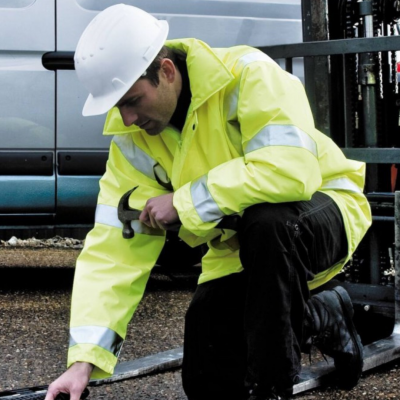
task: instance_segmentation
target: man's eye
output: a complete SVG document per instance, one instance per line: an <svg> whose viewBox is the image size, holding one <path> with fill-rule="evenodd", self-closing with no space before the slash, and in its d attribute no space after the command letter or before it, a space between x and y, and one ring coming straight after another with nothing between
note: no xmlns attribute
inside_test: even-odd
<svg viewBox="0 0 400 400"><path fill-rule="evenodd" d="M126 106L131 107L137 106L139 104L140 100L140 98L136 98L129 100L126 104Z"/></svg>

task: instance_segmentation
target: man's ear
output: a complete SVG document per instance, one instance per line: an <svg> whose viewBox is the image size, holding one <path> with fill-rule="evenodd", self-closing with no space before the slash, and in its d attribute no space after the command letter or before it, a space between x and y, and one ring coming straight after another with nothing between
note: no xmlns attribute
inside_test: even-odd
<svg viewBox="0 0 400 400"><path fill-rule="evenodd" d="M169 83L173 83L175 79L176 75L176 68L172 60L168 58L164 58L161 60L160 71L165 77Z"/></svg>

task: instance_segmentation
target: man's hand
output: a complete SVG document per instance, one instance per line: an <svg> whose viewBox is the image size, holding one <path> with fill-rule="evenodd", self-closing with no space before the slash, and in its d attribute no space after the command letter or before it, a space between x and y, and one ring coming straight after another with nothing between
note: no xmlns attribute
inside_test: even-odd
<svg viewBox="0 0 400 400"><path fill-rule="evenodd" d="M149 199L146 204L146 205L139 218L141 222L153 228L166 230L171 229L176 227L179 222L179 217L177 212L173 205L173 193L168 193L170 194L163 195Z"/></svg>
<svg viewBox="0 0 400 400"><path fill-rule="evenodd" d="M57 379L49 386L45 400L54 400L59 393L61 392L70 394L70 400L79 400L82 393L88 384L92 370L93 370L93 365L85 362L76 362L66 371Z"/></svg>

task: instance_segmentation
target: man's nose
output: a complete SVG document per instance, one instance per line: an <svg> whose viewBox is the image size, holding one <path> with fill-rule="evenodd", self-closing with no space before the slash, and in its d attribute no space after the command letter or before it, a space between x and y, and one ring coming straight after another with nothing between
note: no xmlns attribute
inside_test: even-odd
<svg viewBox="0 0 400 400"><path fill-rule="evenodd" d="M130 111L126 111L122 109L120 109L120 112L124 125L128 127L135 123L138 119L138 114L135 112Z"/></svg>

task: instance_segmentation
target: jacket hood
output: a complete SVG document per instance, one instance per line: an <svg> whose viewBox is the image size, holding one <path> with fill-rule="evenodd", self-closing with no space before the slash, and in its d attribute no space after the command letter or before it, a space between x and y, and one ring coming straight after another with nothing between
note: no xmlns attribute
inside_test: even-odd
<svg viewBox="0 0 400 400"><path fill-rule="evenodd" d="M223 62L206 43L193 38L183 39L169 40L164 44L176 52L185 56L187 65L191 91L192 95L190 110L194 111L198 108L212 96L234 79L233 75L228 69ZM134 125L127 127L124 125L119 112L115 107L109 111L106 120L103 135L112 135L125 134L129 132L136 132L142 129ZM208 68L203 68L205 64Z"/></svg>

